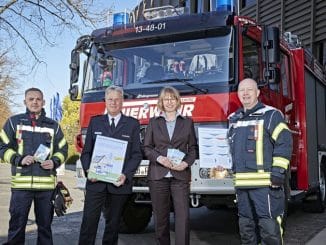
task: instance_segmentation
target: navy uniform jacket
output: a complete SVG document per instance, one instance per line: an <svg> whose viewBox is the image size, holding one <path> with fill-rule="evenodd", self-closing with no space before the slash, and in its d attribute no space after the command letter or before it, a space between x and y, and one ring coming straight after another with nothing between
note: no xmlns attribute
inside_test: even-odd
<svg viewBox="0 0 326 245"><path fill-rule="evenodd" d="M68 146L61 129L57 122L45 116L45 112L43 109L38 119L33 120L33 124L28 109L26 113L16 115L9 118L5 124L0 134L0 156L4 161L12 164L12 176L11 185L12 189L31 190L50 190L55 188L56 180L55 178L56 172L52 170L43 169L38 161L30 165L21 165L21 162L25 156L29 155L33 156L40 145L41 144L50 149L50 152L45 159L51 159L54 164L54 169L58 168L65 160L67 156Z"/></svg>
<svg viewBox="0 0 326 245"><path fill-rule="evenodd" d="M229 116L230 127L229 132L230 145L232 157L235 185L236 188L243 188L264 187L270 185L270 179L271 175L279 176L285 173L288 168L292 152L292 136L288 127L284 121L282 113L278 110L272 107L259 102L255 107L244 112L243 107Z"/></svg>
<svg viewBox="0 0 326 245"><path fill-rule="evenodd" d="M86 177L90 165L94 146L97 135L101 135L127 141L128 143L124 164L122 172L127 178L123 186L117 187L110 183L100 181L94 182L87 180L86 189L94 191L101 192L107 188L109 193L118 194L128 194L132 193L132 178L142 159L140 144L140 128L138 120L131 117L128 117L122 114L120 119L113 133L111 130L108 115L103 115L92 117L89 124L84 147L81 156L81 161Z"/></svg>

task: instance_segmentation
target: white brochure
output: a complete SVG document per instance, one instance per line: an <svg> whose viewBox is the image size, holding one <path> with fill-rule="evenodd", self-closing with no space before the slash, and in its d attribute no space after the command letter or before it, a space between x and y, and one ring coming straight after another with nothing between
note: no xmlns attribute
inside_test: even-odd
<svg viewBox="0 0 326 245"><path fill-rule="evenodd" d="M105 182L109 182L113 183L118 181L117 180L121 174L125 158L126 151L128 143L127 141L116 139L114 138L97 135L94 148L89 171L88 176L89 179L94 178Z"/></svg>
<svg viewBox="0 0 326 245"><path fill-rule="evenodd" d="M171 162L175 165L176 165L180 164L183 159L185 155L186 154L177 149L171 148L169 148L167 154L167 156Z"/></svg>
<svg viewBox="0 0 326 245"><path fill-rule="evenodd" d="M232 166L232 164L229 147L227 136L227 129L223 128L205 127L199 127L198 130L199 145L199 149L200 167L205 168L212 168L217 166L221 166L229 170Z"/></svg>
<svg viewBox="0 0 326 245"><path fill-rule="evenodd" d="M35 161L42 163L46 160L50 152L50 148L45 146L46 145L40 144L37 149L35 153L34 152L34 157Z"/></svg>

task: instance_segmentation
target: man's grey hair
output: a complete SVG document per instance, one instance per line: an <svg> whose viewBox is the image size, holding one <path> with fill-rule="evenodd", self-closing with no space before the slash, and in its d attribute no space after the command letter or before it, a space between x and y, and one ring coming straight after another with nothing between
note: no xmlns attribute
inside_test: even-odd
<svg viewBox="0 0 326 245"><path fill-rule="evenodd" d="M110 92L115 91L120 93L123 99L124 97L124 93L123 88L118 86L112 85L108 87L107 87L105 91L105 96L107 96Z"/></svg>

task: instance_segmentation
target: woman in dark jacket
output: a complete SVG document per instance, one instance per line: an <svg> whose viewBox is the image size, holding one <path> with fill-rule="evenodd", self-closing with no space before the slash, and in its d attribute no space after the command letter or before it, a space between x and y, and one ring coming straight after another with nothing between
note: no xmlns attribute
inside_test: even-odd
<svg viewBox="0 0 326 245"><path fill-rule="evenodd" d="M191 119L181 115L178 111L181 105L181 101L179 93L174 87L166 87L161 90L158 101L158 107L160 111L160 116L151 119L147 128L144 143L144 148L145 154L150 162L148 177L154 215L155 229L157 243L161 245L170 245L170 240L169 223L171 200L172 198L175 216L175 245L185 245L189 244L189 196L191 176L190 167L195 161L197 154L197 142L193 123Z"/></svg>

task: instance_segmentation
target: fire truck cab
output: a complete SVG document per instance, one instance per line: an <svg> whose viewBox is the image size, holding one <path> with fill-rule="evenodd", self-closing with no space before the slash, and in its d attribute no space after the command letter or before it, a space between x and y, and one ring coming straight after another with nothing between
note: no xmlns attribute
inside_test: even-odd
<svg viewBox="0 0 326 245"><path fill-rule="evenodd" d="M325 72L309 52L302 47L296 37L290 33L281 36L276 27L266 27L249 18L237 16L233 4L212 7L208 12L190 13L185 4L178 6L162 6L145 9L143 17L140 21L136 21L133 12L129 18L135 21L114 23L110 26L96 30L90 35L80 37L71 53L71 69L70 93L72 101L81 98L80 115L80 134L76 139L78 150L82 150L84 139L89 121L92 116L105 113L104 89L112 84L123 87L125 95L122 113L137 118L141 124L141 138L143 138L149 118L158 115L157 96L162 87L169 85L178 89L182 97L181 113L192 118L195 124L199 147L199 158L192 167L191 194L189 198L192 207L206 206L210 208L234 204L234 190L232 178L231 162L226 134L228 126L227 116L240 106L236 91L239 81L249 76L257 81L261 90L261 101L277 108L282 111L289 126L293 133L294 145L293 154L289 171L289 182L285 191L289 199L303 199L306 205L317 211L323 211L325 207L326 141L326 85ZM144 159L134 177L133 195L124 212L123 221L130 233L140 231L146 227L151 217L150 197L146 178L148 166L148 160ZM81 54L86 57L83 67L82 81L78 84ZM225 166L226 170L222 172L213 171L217 164Z"/></svg>

